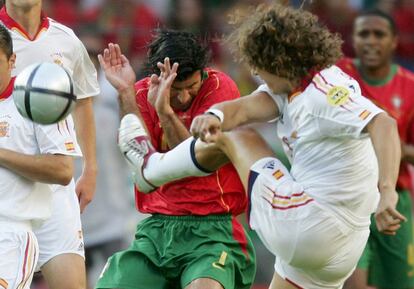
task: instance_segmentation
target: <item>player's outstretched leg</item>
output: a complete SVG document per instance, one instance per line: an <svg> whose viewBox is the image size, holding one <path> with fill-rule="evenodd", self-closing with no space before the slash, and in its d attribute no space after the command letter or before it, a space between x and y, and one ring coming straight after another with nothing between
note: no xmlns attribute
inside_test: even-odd
<svg viewBox="0 0 414 289"><path fill-rule="evenodd" d="M132 172L134 181L140 191L146 193L153 191L158 187L166 183L186 177L191 176L206 176L223 164L223 163L228 162L223 153L216 148L202 150L208 153L210 157L213 156L213 164L217 163L217 165L202 167L193 159L195 139L191 137L167 153L159 153L154 150L149 137L145 129L142 121L134 114L127 114L122 118L119 130L118 143L120 149L128 163Z"/></svg>
<svg viewBox="0 0 414 289"><path fill-rule="evenodd" d="M127 114L121 121L119 132L119 146L121 150L128 162L134 175L134 179L135 183L142 192L151 192L157 187L169 182L190 176L205 176L225 164L230 160L234 164L245 187L247 190L248 177L251 167L256 161L266 157L272 157L273 153L266 143L254 129L244 128L236 129L230 132L223 133L216 144L207 144L191 137L173 149L166 153L159 153L154 151L149 138L140 119L135 114Z"/></svg>

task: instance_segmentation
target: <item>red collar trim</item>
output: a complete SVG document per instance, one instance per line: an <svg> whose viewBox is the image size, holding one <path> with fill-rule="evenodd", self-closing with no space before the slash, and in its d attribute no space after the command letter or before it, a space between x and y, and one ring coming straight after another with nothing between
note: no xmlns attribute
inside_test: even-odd
<svg viewBox="0 0 414 289"><path fill-rule="evenodd" d="M302 79L299 86L294 89L293 90L288 97L289 102L291 102L293 99L294 98L303 92L306 88L312 81L313 77L320 71L312 70L309 74Z"/></svg>
<svg viewBox="0 0 414 289"><path fill-rule="evenodd" d="M4 91L0 94L0 101L4 100L11 96L11 95L13 91L15 79L17 77L12 77L8 85Z"/></svg>
<svg viewBox="0 0 414 289"><path fill-rule="evenodd" d="M22 26L9 16L6 10L6 6L2 6L4 7L0 10L0 19L6 27L10 30L16 31L29 40L32 41L36 40L41 33L49 28L50 23L48 18L44 12L42 10L41 15L41 22L39 28L37 32L33 38L31 38Z"/></svg>

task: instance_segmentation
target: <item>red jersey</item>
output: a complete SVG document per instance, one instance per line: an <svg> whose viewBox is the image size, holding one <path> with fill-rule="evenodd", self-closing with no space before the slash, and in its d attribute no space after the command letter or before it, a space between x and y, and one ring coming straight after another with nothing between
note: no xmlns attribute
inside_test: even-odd
<svg viewBox="0 0 414 289"><path fill-rule="evenodd" d="M389 75L383 81L370 81L363 78L358 69L359 63L357 60L347 59L342 59L337 64L342 70L354 78L359 82L363 95L373 101L379 107L388 112L388 114L397 120L399 133L401 140L406 143L414 144L414 73L395 64L392 65ZM397 187L400 189L406 189L411 190L410 179L407 163L402 162L400 169L400 173Z"/></svg>
<svg viewBox="0 0 414 289"><path fill-rule="evenodd" d="M143 194L136 190L136 205L139 211L145 213L156 213L170 215L202 215L230 213L236 216L245 210L247 203L247 198L237 173L232 165L228 164L207 177L192 177L169 183L148 194ZM185 111L175 111L188 130L195 116L202 114L214 104L240 97L239 91L233 80L223 73L212 69L206 69L207 77L203 82L198 94L194 99L189 109ZM158 116L154 108L147 100L147 95L149 87L149 78L145 78L135 83L136 95L136 101L150 134L152 143L157 151L164 152L169 150Z"/></svg>

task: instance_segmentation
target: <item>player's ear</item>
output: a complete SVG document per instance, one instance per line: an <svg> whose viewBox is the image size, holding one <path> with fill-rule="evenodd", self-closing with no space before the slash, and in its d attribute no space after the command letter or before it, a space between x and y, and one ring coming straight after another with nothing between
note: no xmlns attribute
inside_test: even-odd
<svg viewBox="0 0 414 289"><path fill-rule="evenodd" d="M15 67L16 58L16 54L14 53L10 56L9 61L9 66L10 70L14 69Z"/></svg>

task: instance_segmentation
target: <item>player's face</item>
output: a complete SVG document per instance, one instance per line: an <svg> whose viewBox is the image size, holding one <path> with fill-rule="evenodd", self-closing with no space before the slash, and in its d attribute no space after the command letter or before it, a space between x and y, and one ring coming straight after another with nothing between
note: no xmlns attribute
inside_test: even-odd
<svg viewBox="0 0 414 289"><path fill-rule="evenodd" d="M7 86L10 80L11 76L11 72L14 66L15 60L15 54L13 54L9 59L7 56L5 52L1 49L0 50L0 87L5 88L3 87Z"/></svg>
<svg viewBox="0 0 414 289"><path fill-rule="evenodd" d="M174 81L171 88L171 96L170 103L172 108L174 109L183 111L188 109L190 107L193 100L197 95L200 89L203 82L202 75L201 71L195 71L190 77L185 80L181 81Z"/></svg>
<svg viewBox="0 0 414 289"><path fill-rule="evenodd" d="M397 44L397 37L392 32L389 22L385 19L379 16L363 16L357 18L354 25L353 42L356 55L360 60L362 65L371 69L377 69L389 64L392 60L392 56Z"/></svg>
<svg viewBox="0 0 414 289"><path fill-rule="evenodd" d="M275 94L277 94L282 93L280 94L288 93L288 94L293 90L294 86L291 81L290 82L287 78L283 78L275 75L263 70L258 69L258 70L253 71L252 73L258 75L267 85Z"/></svg>

